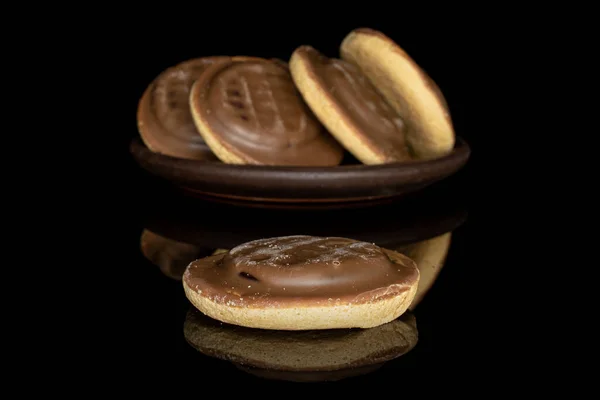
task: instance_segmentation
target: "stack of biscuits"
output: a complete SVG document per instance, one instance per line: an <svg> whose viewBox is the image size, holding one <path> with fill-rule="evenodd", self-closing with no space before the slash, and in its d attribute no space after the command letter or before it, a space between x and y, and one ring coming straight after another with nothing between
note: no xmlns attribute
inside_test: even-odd
<svg viewBox="0 0 600 400"><path fill-rule="evenodd" d="M294 51L288 63L281 60L242 56L221 56L197 58L183 62L164 71L150 84L140 100L137 116L139 132L144 143L151 151L176 158L239 164L282 166L338 166L348 152L362 164L402 163L443 157L454 149L455 136L447 105L441 92L431 78L392 40L380 32L362 28L349 33L340 45L340 58L330 58L310 46L301 46Z"/></svg>

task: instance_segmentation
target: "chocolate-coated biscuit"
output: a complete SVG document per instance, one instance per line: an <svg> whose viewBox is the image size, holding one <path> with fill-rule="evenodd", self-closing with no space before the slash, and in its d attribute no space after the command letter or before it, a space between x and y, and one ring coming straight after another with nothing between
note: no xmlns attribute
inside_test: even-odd
<svg viewBox="0 0 600 400"><path fill-rule="evenodd" d="M282 62L251 57L234 57L226 62L215 64L206 70L194 84L190 96L190 106L196 127L216 156L225 163L240 164L302 166L332 166L340 164L343 154L343 149L323 127L303 101L292 80L288 70Z"/></svg>
<svg viewBox="0 0 600 400"><path fill-rule="evenodd" d="M149 149L155 152L178 158L201 160L217 160L212 153L197 130L189 108L189 94L192 84L210 65L228 60L228 57L206 57L192 59L178 64L165 70L151 82L143 94L138 105L137 116L138 129L142 140Z"/></svg>
<svg viewBox="0 0 600 400"><path fill-rule="evenodd" d="M439 88L427 73L401 48L391 39L382 33L371 29L361 28L349 33L340 46L341 59L356 65L373 84L402 119L406 127L406 139L414 155L419 159L431 159L441 157L452 151L455 143L455 135L452 120L444 97Z"/></svg>
<svg viewBox="0 0 600 400"><path fill-rule="evenodd" d="M364 164L375 164L393 162L409 161L412 157L406 141L406 128L402 119L365 76L357 66L342 60L326 57L311 46L300 46L293 54L290 61L291 72L296 85L307 103L319 119L345 148Z"/></svg>
<svg viewBox="0 0 600 400"><path fill-rule="evenodd" d="M285 330L356 328L369 328L381 325L397 318L404 313L414 298L419 280L419 270L411 259L397 252L381 248L373 244L345 238L304 236L299 235L256 240L242 244L224 253L203 258L191 263L184 273L183 284L186 296L195 307L210 317L227 323L254 328Z"/></svg>

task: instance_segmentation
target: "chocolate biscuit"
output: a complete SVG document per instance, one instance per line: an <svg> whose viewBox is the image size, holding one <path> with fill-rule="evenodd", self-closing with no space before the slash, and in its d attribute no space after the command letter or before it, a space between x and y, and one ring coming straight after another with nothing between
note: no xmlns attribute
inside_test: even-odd
<svg viewBox="0 0 600 400"><path fill-rule="evenodd" d="M345 148L364 164L372 164L408 161L413 158L406 141L406 128L403 120L365 76L360 69L353 64L339 59L328 58L310 46L300 46L293 54L290 62L292 76L303 97L320 120Z"/></svg>
<svg viewBox="0 0 600 400"><path fill-rule="evenodd" d="M228 60L228 57L205 57L186 61L169 68L156 77L143 94L138 105L137 116L137 121L139 133L145 145L152 151L177 158L213 161L217 159L212 153L197 130L189 108L189 93L192 85L199 76L211 65Z"/></svg>
<svg viewBox="0 0 600 400"><path fill-rule="evenodd" d="M300 235L256 240L242 244L225 253L203 258L191 263L184 273L183 282L186 295L192 304L201 311L211 317L227 323L255 328L289 330L351 328L369 328L389 322L402 314L410 304L416 292L419 279L419 271L413 261L404 255L367 243L346 238L305 236Z"/></svg>
<svg viewBox="0 0 600 400"><path fill-rule="evenodd" d="M371 29L361 28L350 32L343 41L340 48L340 55L342 59L357 66L373 84L402 119L406 127L406 139L414 155L421 160L439 158L451 152L455 143L455 135L452 121L446 101L441 91L432 78L393 40L382 33Z"/></svg>
<svg viewBox="0 0 600 400"><path fill-rule="evenodd" d="M343 148L329 134L315 117L303 101L292 80L288 69L280 62L265 59L237 57L214 65L205 71L194 84L190 96L190 105L196 127L208 145L220 160L227 163L240 164L302 166L332 166L340 164L343 154Z"/></svg>

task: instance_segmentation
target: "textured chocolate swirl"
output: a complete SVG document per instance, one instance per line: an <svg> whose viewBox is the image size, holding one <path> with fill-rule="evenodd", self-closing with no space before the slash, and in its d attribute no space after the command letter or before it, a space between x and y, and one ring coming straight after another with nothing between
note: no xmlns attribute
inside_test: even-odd
<svg viewBox="0 0 600 400"><path fill-rule="evenodd" d="M269 60L233 58L228 62L220 64L212 68L197 81L198 88L193 90L192 95L196 97L192 103L194 110L226 147L249 163L271 165L337 165L341 160L344 150L328 133L304 103L293 82L289 71L282 63Z"/></svg>
<svg viewBox="0 0 600 400"><path fill-rule="evenodd" d="M211 65L228 60L228 57L208 57L189 60L176 65L165 70L151 83L140 100L137 117L140 135L146 145L153 151L175 157L200 160L207 159L212 161L216 160L195 126L189 107L189 95L191 87L198 77Z"/></svg>
<svg viewBox="0 0 600 400"><path fill-rule="evenodd" d="M344 238L303 236L290 236L257 240L246 243L232 249L228 252L193 262L186 271L184 279L188 286L215 300L228 302L242 298L249 302L261 300L267 302L282 299L286 301L301 300L311 300L319 302L346 301L362 302L404 290L418 277L418 272L409 259L392 260L384 250L373 244ZM393 293L385 291L394 286Z"/></svg>

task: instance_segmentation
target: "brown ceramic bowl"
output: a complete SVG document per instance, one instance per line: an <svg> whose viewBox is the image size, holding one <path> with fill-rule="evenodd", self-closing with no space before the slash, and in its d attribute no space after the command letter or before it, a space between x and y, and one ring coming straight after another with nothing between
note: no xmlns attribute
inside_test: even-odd
<svg viewBox="0 0 600 400"><path fill-rule="evenodd" d="M465 165L470 155L470 147L463 139L457 138L455 149L449 155L435 160L377 165L349 164L332 167L282 167L247 165L234 165L211 161L179 159L151 152L137 136L131 141L130 150L137 163L148 172L200 196L208 196L225 200L234 200L281 203L325 203L360 202L393 197L416 191L452 175Z"/></svg>

